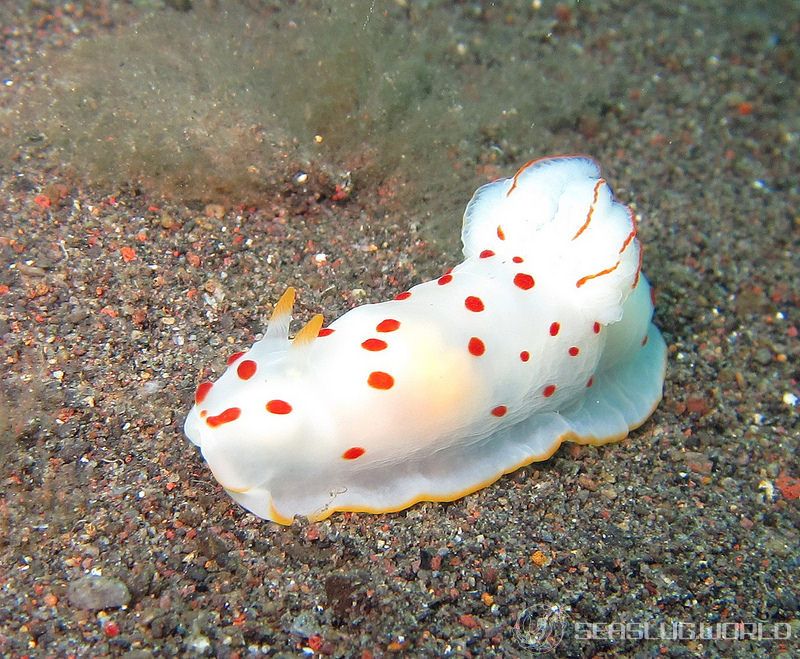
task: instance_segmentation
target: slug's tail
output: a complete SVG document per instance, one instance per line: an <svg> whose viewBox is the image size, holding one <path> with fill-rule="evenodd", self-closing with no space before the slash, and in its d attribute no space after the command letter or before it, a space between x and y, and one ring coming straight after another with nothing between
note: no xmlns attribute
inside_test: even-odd
<svg viewBox="0 0 800 659"><path fill-rule="evenodd" d="M524 256L540 274L543 285L564 288L560 292L587 316L605 324L616 322L622 317L622 306L630 293L638 285L642 251L636 236L636 224L629 208L617 201L594 160L584 156L563 156L530 161L511 178L498 180L478 189L465 210L462 235L465 256L478 258L486 249L505 257Z"/></svg>

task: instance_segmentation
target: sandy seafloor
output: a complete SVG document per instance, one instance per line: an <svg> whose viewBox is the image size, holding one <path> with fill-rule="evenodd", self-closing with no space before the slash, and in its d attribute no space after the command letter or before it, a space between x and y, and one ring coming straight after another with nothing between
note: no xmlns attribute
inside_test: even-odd
<svg viewBox="0 0 800 659"><path fill-rule="evenodd" d="M277 297L289 283L299 288L301 320L320 310L330 319L358 303L385 299L457 262L457 244L435 244L413 230L418 218L382 213L378 196L363 189L351 203L335 203L309 189L276 197L273 206L206 214L203 208L73 183L55 190L53 169L25 158L5 163L0 192L0 347L3 393L0 481L0 656L215 656L525 656L544 649L529 622L558 606L560 656L797 656L800 636L800 467L798 463L798 230L800 10L790 2L755 11L752 30L718 54L739 3L708 15L700 2L659 5L594 4L591 22L578 19L562 37L581 44L606 29L630 65L625 114L586 131L564 126L540 152L588 152L599 158L620 199L635 201L646 251L645 271L657 289L657 321L670 349L663 401L649 422L621 443L596 449L566 445L549 461L529 466L466 498L448 504L426 503L393 515L337 514L324 522L283 527L259 520L229 501L181 430L199 376L219 373L229 352L249 346ZM101 4L38 1L4 9L2 69L21 86L36 79L25 58L112 30ZM126 604L97 612L68 590L89 573L108 578L109 604ZM133 21L143 9L110 3ZM702 624L722 639L692 639ZM697 30L677 29L697 13ZM57 200L48 207L34 200L43 193ZM220 301L210 315L204 293ZM125 246L135 249L135 260L123 259Z"/></svg>

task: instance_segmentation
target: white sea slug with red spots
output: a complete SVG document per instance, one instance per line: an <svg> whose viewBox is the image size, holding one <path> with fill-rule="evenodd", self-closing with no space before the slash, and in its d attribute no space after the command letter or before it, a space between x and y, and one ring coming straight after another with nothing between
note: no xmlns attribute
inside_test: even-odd
<svg viewBox="0 0 800 659"><path fill-rule="evenodd" d="M290 288L277 304L265 334L249 351L232 356L227 370L215 383L200 383L184 429L190 440L199 446L215 477L238 503L259 516L288 525L296 514L319 520L336 511L389 512L423 501L450 501L468 494L529 463L549 458L563 441L597 445L622 439L647 419L661 399L666 359L666 344L651 320L653 309L649 285L641 273L641 251L632 212L614 198L595 161L585 157L556 157L529 162L513 176L480 187L465 211L462 236L465 261L438 279L421 284L387 302L356 307L324 329L318 315L290 341L287 336L295 292Z"/></svg>

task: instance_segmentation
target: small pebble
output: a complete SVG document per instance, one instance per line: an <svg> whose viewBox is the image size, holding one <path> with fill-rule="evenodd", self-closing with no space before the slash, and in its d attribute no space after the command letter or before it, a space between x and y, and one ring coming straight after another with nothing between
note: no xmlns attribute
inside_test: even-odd
<svg viewBox="0 0 800 659"><path fill-rule="evenodd" d="M605 498L609 500L613 500L617 498L618 495L616 489L611 485L600 488L599 493Z"/></svg>
<svg viewBox="0 0 800 659"><path fill-rule="evenodd" d="M118 578L95 575L90 575L79 579L69 584L67 591L67 598L73 607L86 610L97 610L117 608L127 605L130 600L130 595L127 585Z"/></svg>

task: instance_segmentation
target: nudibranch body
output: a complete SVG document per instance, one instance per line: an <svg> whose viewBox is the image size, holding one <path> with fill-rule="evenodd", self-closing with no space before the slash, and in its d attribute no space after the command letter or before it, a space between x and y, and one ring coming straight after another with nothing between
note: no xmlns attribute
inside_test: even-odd
<svg viewBox="0 0 800 659"><path fill-rule="evenodd" d="M288 330L294 293L290 288L277 304L265 334L249 351L234 355L220 380L200 384L184 428L189 438L200 447L216 478L237 502L260 517L288 524L296 514L319 520L336 511L394 512L422 500L451 501L474 491L525 464L550 457L564 440L596 445L619 440L646 420L661 399L667 346L651 320L653 306L648 284L641 272L641 250L632 213L614 197L593 159L570 155L529 162L512 177L481 186L466 209L462 235L465 261L435 280L420 284L387 302L356 307L324 329L318 315L289 342Z"/></svg>

